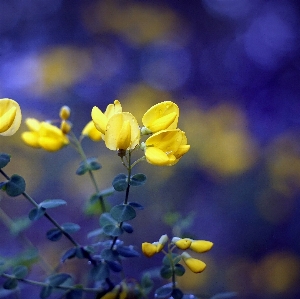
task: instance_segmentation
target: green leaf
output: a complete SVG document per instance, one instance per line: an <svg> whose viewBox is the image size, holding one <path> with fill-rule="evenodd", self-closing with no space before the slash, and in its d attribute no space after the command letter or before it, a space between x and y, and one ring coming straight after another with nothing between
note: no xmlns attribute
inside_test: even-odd
<svg viewBox="0 0 300 299"><path fill-rule="evenodd" d="M105 260L112 261L118 260L119 256L118 252L116 252L116 251L109 248L106 248L101 251L101 258Z"/></svg>
<svg viewBox="0 0 300 299"><path fill-rule="evenodd" d="M133 228L132 225L128 224L130 223L124 222L123 221L122 227L124 231L128 233L132 233L133 232Z"/></svg>
<svg viewBox="0 0 300 299"><path fill-rule="evenodd" d="M155 298L169 298L171 295L173 290L171 286L169 284L164 286L163 286L157 289L155 293Z"/></svg>
<svg viewBox="0 0 300 299"><path fill-rule="evenodd" d="M70 274L64 273L59 273L48 277L47 280L50 286L55 287L62 285L67 280L72 278Z"/></svg>
<svg viewBox="0 0 300 299"><path fill-rule="evenodd" d="M48 199L46 200L45 200L39 204L39 207L42 208L47 209L54 208L58 207L62 205L66 205L67 204L65 200L59 199Z"/></svg>
<svg viewBox="0 0 300 299"><path fill-rule="evenodd" d="M130 185L133 186L140 186L145 184L147 178L145 177L147 176L142 173L137 173L139 174L136 174L132 176L131 175L130 181Z"/></svg>
<svg viewBox="0 0 300 299"><path fill-rule="evenodd" d="M175 274L176 276L180 276L184 275L185 271L185 268L180 264L175 264Z"/></svg>
<svg viewBox="0 0 300 299"><path fill-rule="evenodd" d="M3 285L3 288L9 290L15 289L18 285L18 280L15 278L10 278L6 280Z"/></svg>
<svg viewBox="0 0 300 299"><path fill-rule="evenodd" d="M53 242L60 240L63 234L61 230L57 228L54 228L50 230L46 233L47 238L51 241L55 241Z"/></svg>
<svg viewBox="0 0 300 299"><path fill-rule="evenodd" d="M115 261L107 261L106 259L106 262L110 269L115 272L119 272L122 271L123 268L121 264L119 263L121 262Z"/></svg>
<svg viewBox="0 0 300 299"><path fill-rule="evenodd" d="M181 259L181 255L174 253L171 254L171 259L173 264L177 264ZM170 266L171 266L170 255L168 254L169 255L165 255L162 261L163 265Z"/></svg>
<svg viewBox="0 0 300 299"><path fill-rule="evenodd" d="M169 266L164 265L160 270L160 274L162 278L167 279L171 278L173 273L172 268Z"/></svg>
<svg viewBox="0 0 300 299"><path fill-rule="evenodd" d="M102 234L103 234L103 229L101 228L97 229L96 229L92 231L87 234L87 238L91 238L96 237Z"/></svg>
<svg viewBox="0 0 300 299"><path fill-rule="evenodd" d="M103 231L106 235L114 237L120 236L123 232L123 229L118 226L114 225L107 225L103 227Z"/></svg>
<svg viewBox="0 0 300 299"><path fill-rule="evenodd" d="M26 185L25 180L20 176L16 174L13 174L10 179L6 184L6 186L5 190L8 195L12 197L15 197L21 194L25 191Z"/></svg>
<svg viewBox="0 0 300 299"><path fill-rule="evenodd" d="M135 251L132 246L123 246L121 245L116 248L118 249L116 249L119 254L120 255L124 257L136 257L140 256L139 252Z"/></svg>
<svg viewBox="0 0 300 299"><path fill-rule="evenodd" d="M75 257L76 256L77 248L74 247L66 251L63 255L61 259L62 263L64 263L67 259L71 259Z"/></svg>
<svg viewBox="0 0 300 299"><path fill-rule="evenodd" d="M96 281L100 281L105 279L109 277L109 269L107 264L105 263L101 263L96 266L92 268L91 273L92 278Z"/></svg>
<svg viewBox="0 0 300 299"><path fill-rule="evenodd" d="M129 202L128 204L134 208L138 210L143 210L144 208L141 204L134 202Z"/></svg>
<svg viewBox="0 0 300 299"><path fill-rule="evenodd" d="M153 287L154 283L152 279L151 280L151 275L149 273L145 273L142 277L141 281L141 285L145 293L148 294L150 293Z"/></svg>
<svg viewBox="0 0 300 299"><path fill-rule="evenodd" d="M12 272L14 276L18 279L23 279L27 276L28 272L28 268L27 267L23 265L21 265L14 267L14 268Z"/></svg>
<svg viewBox="0 0 300 299"><path fill-rule="evenodd" d="M130 220L135 218L136 217L136 213L134 209L130 205L126 204L121 204L113 207L110 211L111 216L118 222L120 223L121 222Z"/></svg>
<svg viewBox="0 0 300 299"><path fill-rule="evenodd" d="M0 169L5 167L10 161L10 155L9 155L5 153L0 153Z"/></svg>
<svg viewBox="0 0 300 299"><path fill-rule="evenodd" d="M173 299L182 299L184 295L182 291L178 288L174 288L172 292L172 294L171 294Z"/></svg>
<svg viewBox="0 0 300 299"><path fill-rule="evenodd" d="M65 223L61 225L61 226L65 232L69 233L69 234L77 232L79 229L80 231L80 226L78 224L72 223Z"/></svg>
<svg viewBox="0 0 300 299"><path fill-rule="evenodd" d="M46 210L47 209L41 208L33 208L29 213L28 218L32 221L38 220L40 218L45 214Z"/></svg>
<svg viewBox="0 0 300 299"><path fill-rule="evenodd" d="M9 181L4 181L6 182L0 182L0 190L3 189L1 190L5 190L5 187L8 182Z"/></svg>
<svg viewBox="0 0 300 299"><path fill-rule="evenodd" d="M89 171L91 171L101 169L101 165L100 164L97 160L96 158L88 158L87 160L83 161L79 164L79 166L76 171L77 176L78 175L82 175Z"/></svg>
<svg viewBox="0 0 300 299"><path fill-rule="evenodd" d="M49 286L46 286L42 287L40 294L40 298L44 299L49 297L51 295L53 288L54 287Z"/></svg>
<svg viewBox="0 0 300 299"><path fill-rule="evenodd" d="M221 293L217 294L210 298L211 299L225 299L235 297L237 296L237 293L235 292L223 292L225 293Z"/></svg>
<svg viewBox="0 0 300 299"><path fill-rule="evenodd" d="M113 188L117 191L122 191L126 190L127 186L128 186L127 177L125 174L118 174L114 179L112 183Z"/></svg>
<svg viewBox="0 0 300 299"><path fill-rule="evenodd" d="M103 227L107 225L115 225L117 224L116 220L113 219L110 213L103 213L100 217L99 221L101 226Z"/></svg>

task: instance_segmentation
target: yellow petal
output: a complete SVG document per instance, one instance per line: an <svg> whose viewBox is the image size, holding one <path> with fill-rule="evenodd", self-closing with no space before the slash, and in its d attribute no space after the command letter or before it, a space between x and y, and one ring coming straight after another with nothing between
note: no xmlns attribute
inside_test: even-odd
<svg viewBox="0 0 300 299"><path fill-rule="evenodd" d="M102 139L102 135L100 131L97 130L95 126L93 121L90 121L83 129L81 134L85 136L88 136L91 140L96 141L100 141Z"/></svg>
<svg viewBox="0 0 300 299"><path fill-rule="evenodd" d="M2 99L0 99L0 135L5 136L10 136L14 134L19 128L21 123L22 117L21 110L19 105L16 101L6 98Z"/></svg>
<svg viewBox="0 0 300 299"><path fill-rule="evenodd" d="M28 128L32 131L37 131L35 132L39 131L41 123L41 121L40 123L37 119L33 118L27 118L25 121L26 124Z"/></svg>
<svg viewBox="0 0 300 299"><path fill-rule="evenodd" d="M147 128L148 128L154 133L160 130L171 129L175 129L177 126L179 114L179 110L178 106L174 103L170 101L164 101L153 106L145 113L142 119L143 125Z"/></svg>
<svg viewBox="0 0 300 299"><path fill-rule="evenodd" d="M154 245L154 244L146 242L145 242L143 243L142 244L142 252L143 252L145 256L150 257L154 255L156 252L157 254L157 246Z"/></svg>
<svg viewBox="0 0 300 299"><path fill-rule="evenodd" d="M212 242L203 240L194 240L196 241L192 241L190 248L192 250L198 253L201 253L209 251L212 248L213 244Z"/></svg>
<svg viewBox="0 0 300 299"><path fill-rule="evenodd" d="M196 273L200 273L205 270L206 266L206 264L200 260L193 258L188 258L184 259L184 261L187 266L192 272Z"/></svg>
<svg viewBox="0 0 300 299"><path fill-rule="evenodd" d="M119 101L115 99L114 104L109 104L107 107L105 113L104 111L104 115L108 118L107 119L111 118L114 114L122 112L122 107Z"/></svg>
<svg viewBox="0 0 300 299"><path fill-rule="evenodd" d="M160 166L165 166L169 165L170 161L169 157L168 156L165 152L158 148L154 147L148 147L145 152L145 156L148 163Z"/></svg>
<svg viewBox="0 0 300 299"><path fill-rule="evenodd" d="M29 146L36 148L40 148L39 140L39 136L38 132L23 132L21 136L22 140Z"/></svg>
<svg viewBox="0 0 300 299"><path fill-rule="evenodd" d="M117 140L117 149L121 149L125 150L130 146L131 140L131 128L130 124L128 120L127 120L123 122L122 127L119 133L119 136Z"/></svg>
<svg viewBox="0 0 300 299"><path fill-rule="evenodd" d="M91 116L95 126L102 134L105 134L105 132L107 124L108 119L107 118L98 107L94 106L91 113Z"/></svg>
<svg viewBox="0 0 300 299"><path fill-rule="evenodd" d="M181 239L176 242L175 241L175 245L179 248L183 250L185 250L189 248L192 242L190 239L184 238L185 239Z"/></svg>

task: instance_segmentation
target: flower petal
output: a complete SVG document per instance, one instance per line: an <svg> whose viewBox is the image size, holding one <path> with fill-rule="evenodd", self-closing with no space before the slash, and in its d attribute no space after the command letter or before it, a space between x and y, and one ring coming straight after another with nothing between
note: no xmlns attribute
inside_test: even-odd
<svg viewBox="0 0 300 299"><path fill-rule="evenodd" d="M108 119L107 118L98 107L94 106L91 113L91 116L95 126L102 134L105 134L105 132L107 124Z"/></svg>
<svg viewBox="0 0 300 299"><path fill-rule="evenodd" d="M85 136L88 136L91 140L96 141L100 141L102 138L102 134L95 126L93 121L90 121L83 129L81 134Z"/></svg>
<svg viewBox="0 0 300 299"><path fill-rule="evenodd" d="M146 242L142 243L142 252L143 252L145 256L149 257L153 256L156 252L157 254L157 248L154 244Z"/></svg>
<svg viewBox="0 0 300 299"><path fill-rule="evenodd" d="M213 244L212 242L203 240L193 240L191 244L190 249L198 253L203 253L208 251L212 248Z"/></svg>
<svg viewBox="0 0 300 299"><path fill-rule="evenodd" d="M160 166L165 166L169 164L170 160L168 156L165 152L158 148L154 147L147 147L145 153L146 159L148 163Z"/></svg>

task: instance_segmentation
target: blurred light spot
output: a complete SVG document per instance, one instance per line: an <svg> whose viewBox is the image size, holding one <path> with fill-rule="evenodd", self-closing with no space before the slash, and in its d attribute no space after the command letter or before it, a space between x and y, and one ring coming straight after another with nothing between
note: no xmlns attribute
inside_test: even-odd
<svg viewBox="0 0 300 299"><path fill-rule="evenodd" d="M194 151L198 160L200 165L205 167L209 172L218 174L224 176L236 175L248 170L256 160L256 147L254 141L250 136L247 130L247 125L245 117L242 111L236 107L229 104L221 104L206 112L201 111L199 108L193 107L183 112L185 115L181 118L183 123L183 129L186 133L191 147L191 151Z"/></svg>
<svg viewBox="0 0 300 299"><path fill-rule="evenodd" d="M235 19L239 18L243 18L248 15L255 5L257 5L257 1L253 0L203 0L203 3L205 7L208 11L209 12L216 15L225 16Z"/></svg>
<svg viewBox="0 0 300 299"><path fill-rule="evenodd" d="M125 37L128 42L135 44L143 44L162 38L166 38L175 29L179 26L179 22L178 18L173 11L163 6L143 3L138 3L130 1L108 0L103 0L95 3L85 10L83 17L84 22L88 29L95 33L100 32L111 32L119 34Z"/></svg>
<svg viewBox="0 0 300 299"><path fill-rule="evenodd" d="M267 163L269 171L271 183L272 188L277 191L287 196L291 196L300 190L300 141L299 137L291 134L286 134L278 137L273 143L270 147L267 153Z"/></svg>
<svg viewBox="0 0 300 299"><path fill-rule="evenodd" d="M291 253L287 252L275 252L265 257L260 263L257 268L253 273L253 278L256 283L257 290L267 293L289 293L293 294L293 289L299 281L300 275L300 262L299 257Z"/></svg>
<svg viewBox="0 0 300 299"><path fill-rule="evenodd" d="M261 15L253 20L244 37L244 46L247 54L254 62L267 69L272 69L278 64L279 60L292 51L295 50L296 33L293 25L295 17L295 13L292 7L287 4L284 8L273 3L266 6Z"/></svg>
<svg viewBox="0 0 300 299"><path fill-rule="evenodd" d="M44 92L48 92L52 90L52 89L65 88L75 83L83 77L91 68L92 64L89 56L87 52L81 49L70 47L58 47L47 51L40 56L40 62L41 90Z"/></svg>
<svg viewBox="0 0 300 299"><path fill-rule="evenodd" d="M188 79L190 75L191 69L191 59L188 51L184 48L174 44L168 43L161 43L150 46L144 50L141 56L141 73L142 77L147 83L156 88L164 90L170 90L175 89L182 86Z"/></svg>

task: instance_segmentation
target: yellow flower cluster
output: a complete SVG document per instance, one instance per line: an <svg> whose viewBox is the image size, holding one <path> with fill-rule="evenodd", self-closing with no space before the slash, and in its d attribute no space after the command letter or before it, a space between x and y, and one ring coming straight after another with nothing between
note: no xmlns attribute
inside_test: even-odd
<svg viewBox="0 0 300 299"><path fill-rule="evenodd" d="M212 242L203 240L195 240L187 238L182 238L174 237L171 242L171 245L175 245L178 248L182 250L190 249L195 252L199 253L203 253L208 251L212 248L213 244ZM159 252L163 249L164 245L168 242L168 235L163 235L158 242L150 243L146 242L142 243L142 251L146 257L150 257ZM190 270L195 273L199 273L205 270L206 264L202 261L198 259L191 257L186 251L181 254L182 259Z"/></svg>
<svg viewBox="0 0 300 299"><path fill-rule="evenodd" d="M0 135L5 136L10 136L14 134L19 128L21 123L22 117L21 110L19 104L15 101L11 99L5 98L1 99L0 100Z"/></svg>
<svg viewBox="0 0 300 299"><path fill-rule="evenodd" d="M143 127L140 128L136 119L131 113L122 111L122 107L119 101L115 100L113 104L108 105L104 113L96 106L92 110L91 114L94 127L90 121L81 133L96 141L103 139L107 148L111 150L131 150L139 146L144 151L147 162L153 164L162 166L166 165L170 166L176 164L183 155L188 151L190 147L187 143L187 139L184 132L177 128L179 113L179 109L177 105L170 101L165 101L155 105L148 110L144 115L142 119ZM152 134L145 142L141 142L141 136ZM95 132L95 128L99 133Z"/></svg>

